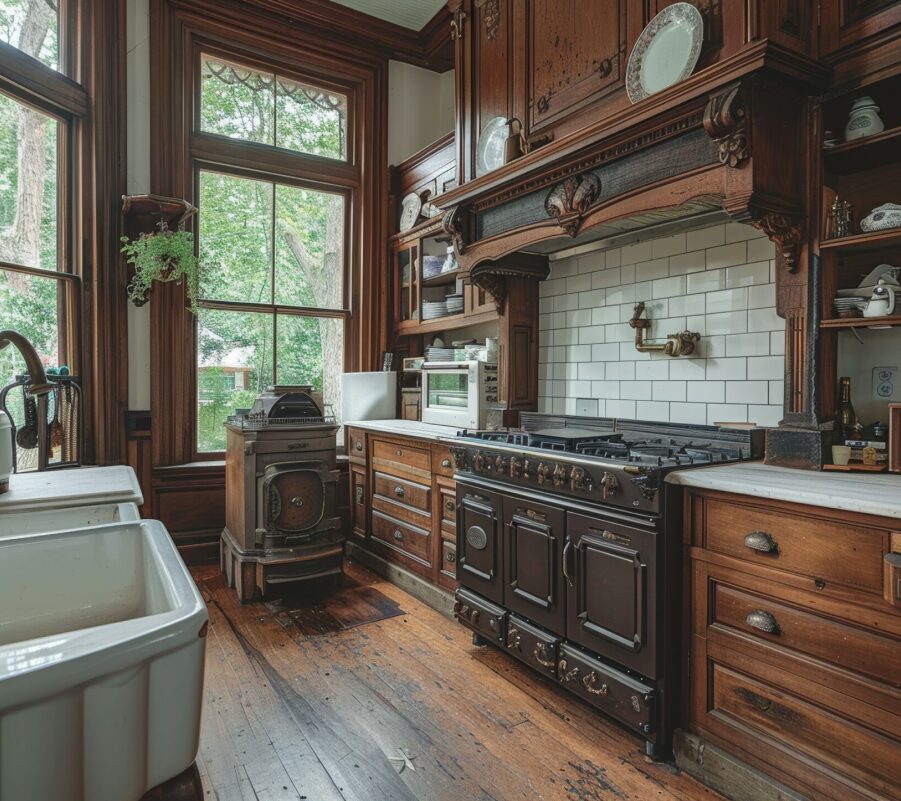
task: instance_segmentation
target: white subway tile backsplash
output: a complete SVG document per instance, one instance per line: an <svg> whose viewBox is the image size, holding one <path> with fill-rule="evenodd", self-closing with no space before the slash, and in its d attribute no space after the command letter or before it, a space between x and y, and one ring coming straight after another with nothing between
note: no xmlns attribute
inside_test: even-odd
<svg viewBox="0 0 901 801"><path fill-rule="evenodd" d="M775 314L774 247L757 229L743 224L727 223L603 251L590 244L552 262L551 277L540 288L539 375L539 408L551 413L590 414L690 423L744 422L773 425L782 417L784 321ZM692 357L672 359L660 353L639 353L634 346L634 331L628 324L636 301L645 301L648 319L654 321L648 337L657 340L687 327L703 336Z"/></svg>
<svg viewBox="0 0 901 801"><path fill-rule="evenodd" d="M764 404L768 403L769 393L769 384L765 381L733 381L726 384L726 402L732 404L744 403L751 404Z"/></svg>

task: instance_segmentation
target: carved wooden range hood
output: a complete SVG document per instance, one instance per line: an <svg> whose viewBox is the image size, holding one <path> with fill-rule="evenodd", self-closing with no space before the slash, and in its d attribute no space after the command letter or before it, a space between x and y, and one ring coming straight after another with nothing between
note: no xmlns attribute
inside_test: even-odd
<svg viewBox="0 0 901 801"><path fill-rule="evenodd" d="M537 149L495 171L466 183L440 197L444 228L452 240L464 276L490 293L501 306L505 278L514 275L542 280L547 277L547 264L535 255L715 210L725 211L731 218L757 226L776 244L780 273L791 275L798 270L806 212L805 167L801 156L807 144L808 96L830 76L827 67L765 39L745 46L738 53L639 103Z"/></svg>

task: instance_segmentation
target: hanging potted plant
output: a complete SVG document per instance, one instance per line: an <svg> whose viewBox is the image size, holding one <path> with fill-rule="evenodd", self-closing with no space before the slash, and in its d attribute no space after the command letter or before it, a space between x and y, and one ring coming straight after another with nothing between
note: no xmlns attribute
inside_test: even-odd
<svg viewBox="0 0 901 801"><path fill-rule="evenodd" d="M171 231L164 219L157 224L159 230L151 233L142 233L137 239L131 240L127 237L122 237L122 252L136 272L127 287L129 299L139 307L147 302L149 292L154 281L184 283L189 310L196 315L200 270L200 265L194 251L194 236L192 232L183 230Z"/></svg>

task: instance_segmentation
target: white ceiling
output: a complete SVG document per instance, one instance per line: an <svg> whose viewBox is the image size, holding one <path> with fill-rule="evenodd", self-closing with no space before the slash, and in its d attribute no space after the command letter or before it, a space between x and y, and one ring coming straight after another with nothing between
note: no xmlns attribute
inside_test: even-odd
<svg viewBox="0 0 901 801"><path fill-rule="evenodd" d="M333 0L339 4L410 29L418 31L425 26L445 3L447 0Z"/></svg>

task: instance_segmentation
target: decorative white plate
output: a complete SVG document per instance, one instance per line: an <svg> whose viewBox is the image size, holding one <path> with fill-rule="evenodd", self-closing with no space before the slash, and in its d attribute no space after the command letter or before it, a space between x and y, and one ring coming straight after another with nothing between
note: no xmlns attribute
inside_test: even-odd
<svg viewBox="0 0 901 801"><path fill-rule="evenodd" d="M507 121L506 117L498 116L493 118L483 127L479 137L477 153L476 175L480 176L486 174L503 166L506 140L509 134Z"/></svg>
<svg viewBox="0 0 901 801"><path fill-rule="evenodd" d="M630 54L626 74L626 89L631 102L635 103L689 77L693 71L699 57L703 41L703 19L699 11L690 3L680 2L666 7L651 20L639 36Z"/></svg>
<svg viewBox="0 0 901 801"><path fill-rule="evenodd" d="M422 208L422 202L420 197L415 193L410 193L402 199L402 211L399 224L399 231L405 231L411 229L416 223Z"/></svg>

